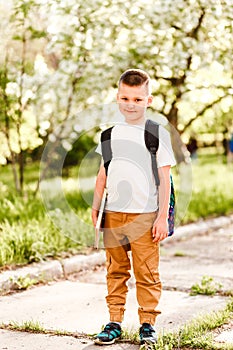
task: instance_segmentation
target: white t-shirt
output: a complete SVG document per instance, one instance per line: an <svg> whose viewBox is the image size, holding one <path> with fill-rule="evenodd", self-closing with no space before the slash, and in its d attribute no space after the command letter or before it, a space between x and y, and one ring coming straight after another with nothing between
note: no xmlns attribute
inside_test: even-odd
<svg viewBox="0 0 233 350"><path fill-rule="evenodd" d="M152 171L151 156L145 144L144 135L144 131L145 125L131 125L126 123L122 123L114 126L112 130L111 137L112 159L108 168L107 185L107 191L108 195L107 199L106 210L129 213L144 213L153 212L158 209L157 200L157 196L154 176ZM159 168L167 165L174 166L176 163L171 144L169 132L161 126L159 126L159 147L157 153L157 164ZM101 154L101 143L97 147L96 152Z"/></svg>

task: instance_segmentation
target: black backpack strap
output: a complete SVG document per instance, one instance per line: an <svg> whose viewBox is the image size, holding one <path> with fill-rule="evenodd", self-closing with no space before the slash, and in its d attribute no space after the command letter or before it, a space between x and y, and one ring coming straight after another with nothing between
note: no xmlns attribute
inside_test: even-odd
<svg viewBox="0 0 233 350"><path fill-rule="evenodd" d="M157 187L161 184L160 183L158 171L156 154L159 146L159 124L153 121L148 119L146 122L145 127L145 136L144 134L145 142L146 146L149 151L151 155L152 166L152 170L155 178L155 182Z"/></svg>
<svg viewBox="0 0 233 350"><path fill-rule="evenodd" d="M102 132L101 135L101 145L102 155L104 162L104 164L106 175L108 174L108 167L112 159L111 139L111 134L113 127L110 127Z"/></svg>

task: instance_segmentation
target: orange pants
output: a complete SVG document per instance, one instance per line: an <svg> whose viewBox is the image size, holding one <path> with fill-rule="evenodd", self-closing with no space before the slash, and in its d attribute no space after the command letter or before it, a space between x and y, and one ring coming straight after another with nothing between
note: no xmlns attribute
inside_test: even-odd
<svg viewBox="0 0 233 350"><path fill-rule="evenodd" d="M157 315L161 312L156 309L161 295L162 288L158 270L159 264L159 243L152 242L152 227L157 215L156 213L134 214L128 213L112 212L108 211L105 218L104 239L104 244L106 249L107 267L107 282L108 294L106 299L110 315L110 321L122 322L125 310L126 296L128 289L127 282L130 277L130 272L131 266L129 254L129 248L132 252L132 259L134 275L136 280L136 289L138 305L139 305L138 311L140 324L145 322L153 325Z"/></svg>

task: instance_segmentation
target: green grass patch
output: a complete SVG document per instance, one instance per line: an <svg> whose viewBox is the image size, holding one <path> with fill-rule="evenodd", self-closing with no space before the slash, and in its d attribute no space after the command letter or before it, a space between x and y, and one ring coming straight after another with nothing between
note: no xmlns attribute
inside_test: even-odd
<svg viewBox="0 0 233 350"><path fill-rule="evenodd" d="M13 284L12 290L25 290L38 283L39 283L39 279L32 278L28 275L26 276L10 277L10 279L9 279Z"/></svg>
<svg viewBox="0 0 233 350"><path fill-rule="evenodd" d="M91 224L86 224L85 221L79 221L70 217L69 213L67 214L58 209L50 213L50 217L45 215L42 220L31 219L26 222L22 222L19 220L18 222L10 223L6 221L0 224L0 244L1 248L0 253L0 266L12 264L23 264L36 261L40 261L49 257L56 257L63 252L77 253L86 247L91 246L94 241L94 233ZM83 218L88 217L89 221L90 211L91 210L79 211L79 216Z"/></svg>
<svg viewBox="0 0 233 350"><path fill-rule="evenodd" d="M180 224L184 224L202 219L224 215L228 215L233 213L233 167L230 166L224 163L224 158L219 156L213 156L209 157L207 156L200 156L197 163L192 164L192 185L192 192L191 199L185 214L180 220Z"/></svg>
<svg viewBox="0 0 233 350"><path fill-rule="evenodd" d="M233 298L231 298L224 309L219 311L210 313L206 315L199 317L188 323L175 332L168 332L163 334L159 334L158 340L158 344L155 346L151 346L149 350L167 350L190 349L221 350L228 350L232 349L232 345L226 344L219 344L214 341L214 337L213 332L218 328L229 322L233 319ZM144 348L142 346L141 350Z"/></svg>
<svg viewBox="0 0 233 350"><path fill-rule="evenodd" d="M175 257L183 257L187 256L187 253L186 253L182 251L176 251L174 254Z"/></svg>
<svg viewBox="0 0 233 350"><path fill-rule="evenodd" d="M87 247L93 246L94 240L94 231L91 221L91 212L89 203L92 199L92 192L88 190L85 194L86 198L83 198L83 194L79 192L75 183L69 178L63 181L62 195L56 195L56 191L51 191L52 195L51 198L49 190L53 190L53 184L48 183L48 189L43 197L39 192L35 197L32 191L35 187L39 172L38 168L33 163L29 168L26 179L25 188L25 192L23 197L16 193L12 180L10 167L2 167L3 170L0 176L0 184L1 188L0 197L0 266L30 263L36 261L40 261L49 257L58 257L64 253L73 254L85 251Z"/></svg>
<svg viewBox="0 0 233 350"><path fill-rule="evenodd" d="M203 277L200 284L198 283L194 284L191 288L190 296L191 295L199 295L197 294L206 295L214 295L221 290L222 286L222 284L218 283L215 282L212 276L203 276Z"/></svg>
<svg viewBox="0 0 233 350"><path fill-rule="evenodd" d="M30 321L25 321L21 324L17 322L13 321L11 322L7 325L2 325L2 328L19 331L33 333L47 333L46 329L37 321L29 320Z"/></svg>

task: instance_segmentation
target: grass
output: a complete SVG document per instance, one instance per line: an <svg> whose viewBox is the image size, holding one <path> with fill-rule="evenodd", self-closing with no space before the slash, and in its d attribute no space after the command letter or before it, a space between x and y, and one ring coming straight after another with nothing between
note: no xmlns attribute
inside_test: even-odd
<svg viewBox="0 0 233 350"><path fill-rule="evenodd" d="M47 333L46 329L37 321L29 320L30 321L25 321L21 324L17 322L13 321L8 324L5 328L12 330L28 332L33 333ZM4 327L4 325L1 326Z"/></svg>
<svg viewBox="0 0 233 350"><path fill-rule="evenodd" d="M9 280L13 283L13 288L11 289L18 290L25 290L38 283L39 283L39 280L34 278L32 278L29 275L25 276L20 276L16 278L11 276Z"/></svg>
<svg viewBox="0 0 233 350"><path fill-rule="evenodd" d="M50 179L43 183L42 198L40 192L35 198L31 190L35 187L39 172L39 164L29 164L25 176L25 196L19 196L14 189L12 173L10 166L2 166L0 174L0 255L0 266L20 264L24 264L45 259L49 257L57 257L64 253L71 254L80 252L92 247L94 242L94 231L91 221L91 204L92 200L96 165L94 161L90 167L92 177L86 178L79 176L77 166L66 172L70 176L62 178L62 186L58 178ZM221 215L227 215L233 212L233 188L232 175L233 169L225 164L223 159L213 156L200 156L197 164L192 166L192 196L188 208L183 211L179 209L179 204L182 208L182 195L178 193L177 198L177 215L182 214L179 218L179 225L210 217ZM81 168L85 174L87 167ZM177 181L177 175L174 173L174 180ZM177 192L180 190L177 185Z"/></svg>
<svg viewBox="0 0 233 350"><path fill-rule="evenodd" d="M6 329L14 331L23 332L33 333L48 334L52 336L65 336L77 338L85 338L92 339L92 336L88 334L80 333L77 332L75 333L69 331L57 329L47 329L37 321L31 320L27 320L29 321L24 321L21 323L14 321L12 321L8 324L3 324L5 323L0 324L0 329Z"/></svg>
<svg viewBox="0 0 233 350"><path fill-rule="evenodd" d="M183 257L187 256L187 253L186 253L182 251L176 251L174 254L175 257Z"/></svg>
<svg viewBox="0 0 233 350"><path fill-rule="evenodd" d="M216 156L203 156L199 158L198 163L194 163L192 167L192 196L186 213L183 218L182 223L192 222L209 217L214 217L222 215L227 215L233 213L233 180L232 182L233 174L233 165L231 166L224 163L224 159Z"/></svg>
<svg viewBox="0 0 233 350"><path fill-rule="evenodd" d="M222 286L222 284L218 283L215 282L212 276L204 276L203 277L200 284L197 283L192 286L191 289L190 295L196 295L200 294L205 295L214 295L221 290Z"/></svg>
<svg viewBox="0 0 233 350"><path fill-rule="evenodd" d="M206 349L210 350L225 349L231 348L226 345L222 344L216 344L214 341L212 332L217 328L223 325L233 319L233 299L232 297L224 309L217 312L213 312L207 315L198 318L192 321L183 327L176 333L168 333L160 336L156 350L160 350L165 349L169 350L181 348L192 349Z"/></svg>
<svg viewBox="0 0 233 350"><path fill-rule="evenodd" d="M55 206L46 210L39 196L34 198L30 192L23 198L19 196L12 190L5 186L4 190L0 193L0 244L1 248L0 253L0 266L31 263L29 262L39 261L49 257L57 257L64 252L72 254L83 251L88 247L92 247L94 240L94 231L91 224L91 213L90 208L86 205L77 190L72 193L69 199L72 204L68 206L68 210L59 207L59 202L55 199Z"/></svg>

